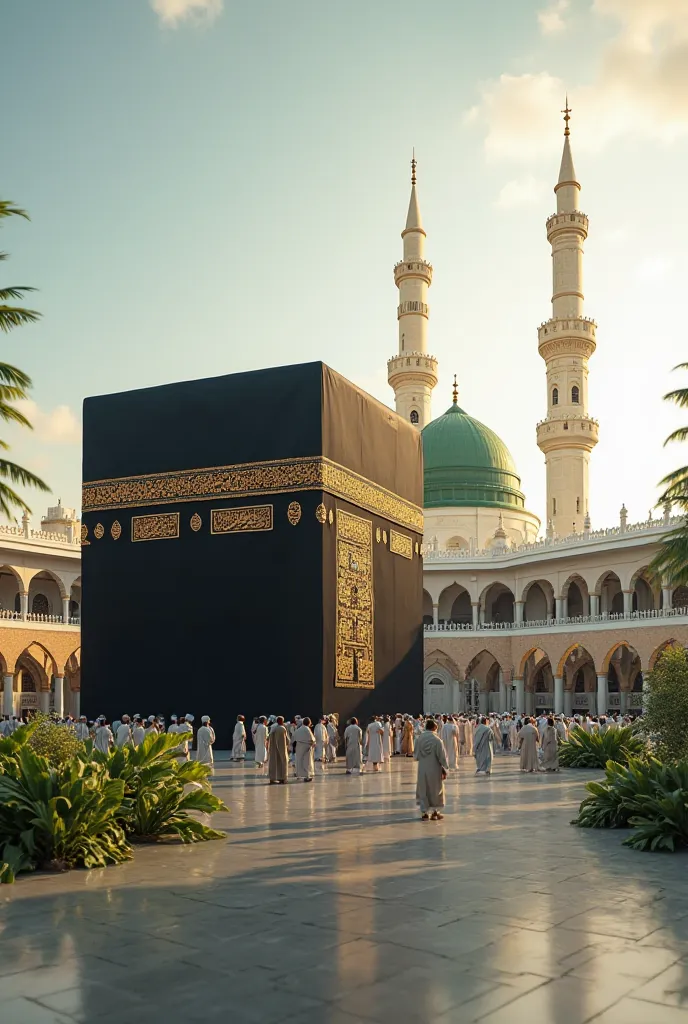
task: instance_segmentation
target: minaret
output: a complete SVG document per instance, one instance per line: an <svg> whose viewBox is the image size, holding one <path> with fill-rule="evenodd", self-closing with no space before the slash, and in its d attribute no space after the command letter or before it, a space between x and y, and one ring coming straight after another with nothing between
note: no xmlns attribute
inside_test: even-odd
<svg viewBox="0 0 688 1024"><path fill-rule="evenodd" d="M589 513L589 456L598 439L598 423L588 415L588 359L596 349L596 323L583 315L583 245L588 233L588 217L579 210L580 185L576 178L570 144L569 120L571 112L566 99L564 145L558 182L554 189L557 199L557 212L546 221L547 237L552 247L553 275L552 318L541 325L538 332L539 352L546 364L547 384L547 417L537 425L537 442L546 459L547 491L547 508L545 520L551 522L554 535L565 536L581 529Z"/></svg>
<svg viewBox="0 0 688 1024"><path fill-rule="evenodd" d="M395 406L398 413L421 430L431 419L431 393L437 382L437 360L427 350L428 313L427 292L432 280L432 267L424 258L426 232L422 224L416 188L416 163L415 152L412 160L411 193L406 226L401 235L403 242L403 260L394 267L394 279L399 291L399 304L397 310L399 329L399 354L388 361L388 381L395 394Z"/></svg>

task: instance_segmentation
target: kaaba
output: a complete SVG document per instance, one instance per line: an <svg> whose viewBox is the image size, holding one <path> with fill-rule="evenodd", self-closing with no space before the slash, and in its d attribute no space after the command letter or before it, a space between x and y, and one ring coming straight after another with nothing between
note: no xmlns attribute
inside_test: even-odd
<svg viewBox="0 0 688 1024"><path fill-rule="evenodd" d="M422 455L420 434L415 428L320 361L172 384L86 399L84 405L82 556L82 709L89 717L149 714L211 716L220 750L228 747L236 716L337 714L366 720L376 713L417 712L422 708Z"/></svg>

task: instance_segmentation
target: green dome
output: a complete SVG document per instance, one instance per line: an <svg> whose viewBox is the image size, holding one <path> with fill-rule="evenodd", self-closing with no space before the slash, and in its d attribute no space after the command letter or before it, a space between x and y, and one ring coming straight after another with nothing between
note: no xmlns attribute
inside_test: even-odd
<svg viewBox="0 0 688 1024"><path fill-rule="evenodd" d="M446 413L428 424L422 431L424 463L424 508L438 508L451 506L474 507L490 507L514 510L525 508L525 499L511 454L498 436L486 426L468 415L455 402Z"/></svg>

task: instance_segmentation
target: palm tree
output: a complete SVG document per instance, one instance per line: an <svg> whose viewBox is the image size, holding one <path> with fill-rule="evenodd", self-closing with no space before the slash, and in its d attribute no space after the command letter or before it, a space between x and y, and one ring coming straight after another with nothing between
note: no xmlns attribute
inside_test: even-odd
<svg viewBox="0 0 688 1024"><path fill-rule="evenodd" d="M17 423L32 430L32 425L26 417L13 403L27 398L32 383L28 375L14 366L0 362L0 420ZM27 470L8 460L0 458L0 510L11 519L13 509L20 508L31 511L25 501L9 484L35 487L42 491L50 491L49 487L39 478ZM11 303L23 300L24 294L35 289L24 286L16 287L0 288L0 330L6 333L19 326L37 321L41 315L37 312ZM12 216L18 216L29 219L25 211L15 206L9 201L0 201L0 219ZM0 450L6 451L10 446L0 439ZM0 252L0 260L8 259L8 254Z"/></svg>
<svg viewBox="0 0 688 1024"><path fill-rule="evenodd" d="M684 466L664 476L659 485L665 488L657 504L677 505L686 516L683 523L662 538L660 550L651 563L650 569L657 579L664 580L667 584L676 585L688 583L688 466ZM664 397L664 401L670 401L682 408L688 408L688 387L670 391ZM672 432L665 440L664 445L674 441L685 441L688 437L688 426L683 426ZM674 369L688 369L688 363L680 363Z"/></svg>

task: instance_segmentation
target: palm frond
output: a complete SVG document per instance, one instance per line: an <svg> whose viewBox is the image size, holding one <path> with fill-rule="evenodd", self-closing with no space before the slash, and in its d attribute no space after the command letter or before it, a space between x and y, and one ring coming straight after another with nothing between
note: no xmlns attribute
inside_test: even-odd
<svg viewBox="0 0 688 1024"><path fill-rule="evenodd" d="M25 427L33 431L33 426L26 416L18 409L15 406L5 403L0 396L0 420L6 422L13 422Z"/></svg>
<svg viewBox="0 0 688 1024"><path fill-rule="evenodd" d="M27 220L31 220L27 212L21 208L15 206L11 200L0 200L0 218L12 216L20 216Z"/></svg>
<svg viewBox="0 0 688 1024"><path fill-rule="evenodd" d="M14 307L6 305L0 305L0 329L4 332L8 332L16 327L37 321L41 315L39 312L19 307Z"/></svg>
<svg viewBox="0 0 688 1024"><path fill-rule="evenodd" d="M688 406L688 389L684 388L674 390L667 393L663 396L663 400L672 402L680 407L684 407Z"/></svg>
<svg viewBox="0 0 688 1024"><path fill-rule="evenodd" d="M0 458L0 479L9 479L12 483L27 486L35 487L40 490L46 492L50 492L50 488L39 478L29 471L21 467L16 464Z"/></svg>
<svg viewBox="0 0 688 1024"><path fill-rule="evenodd" d="M674 441L684 441L688 436L688 426L679 428L671 433L664 441L664 446L665 446Z"/></svg>
<svg viewBox="0 0 688 1024"><path fill-rule="evenodd" d="M31 378L25 372L10 364L0 362L0 382L7 385L13 386L19 389L29 389L33 386Z"/></svg>
<svg viewBox="0 0 688 1024"><path fill-rule="evenodd" d="M13 300L22 299L27 292L33 292L38 289L28 286L11 286L0 290L0 301L5 302L9 300Z"/></svg>

